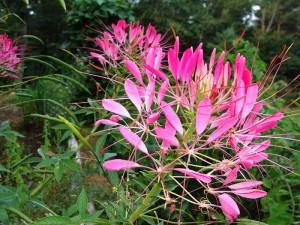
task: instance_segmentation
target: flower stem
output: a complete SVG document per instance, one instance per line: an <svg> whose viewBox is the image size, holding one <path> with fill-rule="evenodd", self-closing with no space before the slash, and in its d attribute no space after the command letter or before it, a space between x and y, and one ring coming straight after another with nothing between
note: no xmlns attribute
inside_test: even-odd
<svg viewBox="0 0 300 225"><path fill-rule="evenodd" d="M148 193L140 206L133 212L128 221L130 223L128 224L133 224L140 216L144 211L146 208L147 210L148 205L152 199L159 190L159 183L156 183L152 188L150 192Z"/></svg>

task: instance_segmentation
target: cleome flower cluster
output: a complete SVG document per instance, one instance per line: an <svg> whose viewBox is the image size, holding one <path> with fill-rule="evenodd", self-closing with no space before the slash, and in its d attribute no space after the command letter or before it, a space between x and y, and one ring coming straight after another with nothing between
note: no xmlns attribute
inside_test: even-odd
<svg viewBox="0 0 300 225"><path fill-rule="evenodd" d="M14 46L12 42L6 34L0 34L0 75L3 76L9 76L7 77L18 79L17 73L18 69L18 64L20 63L20 59L18 55L18 46Z"/></svg>
<svg viewBox="0 0 300 225"><path fill-rule="evenodd" d="M154 182L159 183L163 194L160 198L165 200L170 209L181 211L182 201L187 201L200 209L203 213L208 212L209 219L215 219L221 211L229 223L233 223L240 215L240 206L244 198L251 199L257 199L267 195L266 191L262 190L262 181L256 180L250 172L252 168L261 168L260 162L268 159L268 155L265 151L270 145L270 141L262 136L264 132L277 126L277 122L285 116L280 112L270 115L261 113L265 103L258 98L262 87L252 80L252 75L246 65L246 58L238 53L233 66L225 60L225 52L217 53L215 48L211 54L209 62L204 61L204 54L201 43L196 49L190 48L180 52L180 39L176 37L174 45L168 48L162 46L162 38L151 25L145 31L141 25L127 24L122 20L112 26L112 31L105 31L101 38L95 39L100 49L91 52L91 56L99 60L105 70L113 68L120 70L126 68L127 73L120 77L118 83L123 86L126 95L121 98L106 98L101 101L104 110L112 115L108 118L101 118L94 125L112 129L117 129L125 140L132 146L132 153L129 159L114 159L106 161L102 166L108 171L127 171L131 169L150 170L156 174ZM170 179L178 185L176 193L168 189L166 184ZM191 179L199 184L197 190L193 192L188 186ZM199 200L199 194L200 190L203 194Z"/></svg>

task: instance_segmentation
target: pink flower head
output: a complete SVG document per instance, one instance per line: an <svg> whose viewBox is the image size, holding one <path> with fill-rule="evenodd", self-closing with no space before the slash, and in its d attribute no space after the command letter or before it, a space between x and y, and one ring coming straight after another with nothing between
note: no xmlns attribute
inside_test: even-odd
<svg viewBox="0 0 300 225"><path fill-rule="evenodd" d="M14 46L11 40L6 34L0 34L0 74L3 76L9 76L10 78L14 78L18 79L18 77L16 74L18 71L18 66L20 62L20 58L18 56L18 46Z"/></svg>
<svg viewBox="0 0 300 225"><path fill-rule="evenodd" d="M139 168L143 169L147 168L156 174L151 182L158 181L165 195L176 195L176 201L182 201L187 200L201 208L205 208L215 214L217 209L221 209L229 223L233 223L239 216L240 212L237 204L231 196L235 195L250 199L263 198L267 193L259 188L261 181L256 181L249 171L254 167L262 167L261 161L268 159L268 155L265 151L272 143L262 133L276 127L279 120L285 117L281 111L268 116L263 110L264 103L260 98L261 82L253 83L252 75L246 64L246 58L238 53L233 65L226 61L226 53L213 50L207 63L201 43L196 49L190 48L181 51L178 36L172 48L161 46L161 36L157 34L153 26L149 25L147 29L139 24L127 23L123 20L114 25L112 32L103 32L103 37L96 39L100 49L91 53L99 62L110 66L111 71L116 70L111 81L116 80L116 84L122 84L122 90L115 94L122 103L112 99L102 99L102 107L111 115L110 119L100 118L95 125L105 124L110 129L118 129L123 138L135 149L139 151L130 154L130 160L109 160L103 165L107 170L114 171ZM168 191L168 183L170 177L178 186L175 191L181 189L182 196ZM198 181L197 196L188 186L194 180ZM183 174L184 181L177 181L178 176L174 176L169 171L175 171ZM206 194L213 194L220 205L211 201ZM207 192L202 195L204 199L199 201L198 195L201 190ZM145 161L149 167L144 167L137 163ZM266 138L262 142L259 138Z"/></svg>
<svg viewBox="0 0 300 225"><path fill-rule="evenodd" d="M134 24L132 22L128 24L123 20L119 20L116 24L112 24L112 31L110 32L104 31L101 36L96 38L95 41L98 45L99 49L95 49L91 54L91 56L97 58L99 62L103 65L108 63L113 66L117 66L117 61L125 58L122 56L126 55L125 59L133 58L138 57L137 60L143 60L147 53L153 48L159 48L162 37L158 34L153 26L149 25L146 30L140 23ZM159 61L155 62L158 66ZM139 54L131 54L134 52Z"/></svg>

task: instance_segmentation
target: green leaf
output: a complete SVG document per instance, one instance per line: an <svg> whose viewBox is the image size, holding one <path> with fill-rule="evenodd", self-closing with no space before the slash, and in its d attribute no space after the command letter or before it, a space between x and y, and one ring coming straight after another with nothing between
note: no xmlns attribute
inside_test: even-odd
<svg viewBox="0 0 300 225"><path fill-rule="evenodd" d="M11 171L7 170L4 166L0 164L0 170L1 172L5 172L12 173Z"/></svg>
<svg viewBox="0 0 300 225"><path fill-rule="evenodd" d="M56 163L57 161L58 160L47 158L43 160L38 164L37 164L36 168L38 169L43 167L47 167L51 165Z"/></svg>
<svg viewBox="0 0 300 225"><path fill-rule="evenodd" d="M30 61L42 64L48 67L49 67L54 70L58 70L52 65L51 64L39 59L30 57L31 58L27 58L26 61Z"/></svg>
<svg viewBox="0 0 300 225"><path fill-rule="evenodd" d="M7 213L5 209L4 208L0 208L0 222L3 222L5 224L9 224L9 218Z"/></svg>
<svg viewBox="0 0 300 225"><path fill-rule="evenodd" d="M96 146L96 151L100 151L103 147L105 143L107 136L107 134L102 135L97 141Z"/></svg>
<svg viewBox="0 0 300 225"><path fill-rule="evenodd" d="M110 179L111 179L112 183L117 187L119 184L120 180L117 172L115 172L107 171L108 174Z"/></svg>
<svg viewBox="0 0 300 225"><path fill-rule="evenodd" d="M143 217L142 215L142 219L148 224L152 225L156 225L155 221L151 218Z"/></svg>
<svg viewBox="0 0 300 225"><path fill-rule="evenodd" d="M78 130L79 129L76 129L74 125L63 117L62 116L58 116L58 118L70 128L75 135L76 136L77 136L84 145L91 151L93 151L93 148L86 139L82 136Z"/></svg>
<svg viewBox="0 0 300 225"><path fill-rule="evenodd" d="M105 1L103 0L96 0L96 1L100 7Z"/></svg>
<svg viewBox="0 0 300 225"><path fill-rule="evenodd" d="M269 225L260 221L258 221L247 219L238 219L237 221L236 219L236 224L241 225Z"/></svg>
<svg viewBox="0 0 300 225"><path fill-rule="evenodd" d="M110 221L115 222L117 221L117 217L115 217L115 209L109 204L105 204L101 203L101 204L104 209L106 214Z"/></svg>
<svg viewBox="0 0 300 225"><path fill-rule="evenodd" d="M78 225L81 223L73 221L70 219L66 217L60 216L51 216L49 217L45 217L39 220L34 222L33 225Z"/></svg>
<svg viewBox="0 0 300 225"><path fill-rule="evenodd" d="M69 127L64 124L60 124L50 127L53 129L61 130L68 129L68 128Z"/></svg>
<svg viewBox="0 0 300 225"><path fill-rule="evenodd" d="M32 39L36 40L42 44L44 44L44 42L39 38L33 35L24 35L19 38L22 38ZM30 2L27 0L27 4Z"/></svg>
<svg viewBox="0 0 300 225"><path fill-rule="evenodd" d="M117 155L116 153L105 153L103 157L103 161L107 161L106 160L113 157Z"/></svg>
<svg viewBox="0 0 300 225"><path fill-rule="evenodd" d="M30 116L34 117L38 117L43 119L50 120L57 122L62 122L60 120L54 117L52 117L48 115L34 114L30 114Z"/></svg>
<svg viewBox="0 0 300 225"><path fill-rule="evenodd" d="M58 0L58 1L65 11L66 11L66 5L64 0Z"/></svg>
<svg viewBox="0 0 300 225"><path fill-rule="evenodd" d="M99 224L104 225L111 225L115 224L110 221L105 219L97 218L98 219L93 219L81 220L81 222L86 222L84 221L91 223L95 223L101 225Z"/></svg>
<svg viewBox="0 0 300 225"><path fill-rule="evenodd" d="M81 72L71 65L59 59L52 56L44 55L40 57L45 57L56 62L57 63L58 63L63 66L71 70L77 74L83 77L84 78L85 78L87 77L83 74Z"/></svg>
<svg viewBox="0 0 300 225"><path fill-rule="evenodd" d="M22 162L21 164L27 164L41 162L42 159L39 157L31 157L27 159Z"/></svg>
<svg viewBox="0 0 300 225"><path fill-rule="evenodd" d="M83 188L77 200L77 208L81 216L83 216L85 214L87 207L88 203L88 199L84 188Z"/></svg>
<svg viewBox="0 0 300 225"><path fill-rule="evenodd" d="M77 210L77 205L75 204L69 207L64 215L69 216L69 217L74 214Z"/></svg>
<svg viewBox="0 0 300 225"><path fill-rule="evenodd" d="M54 173L55 178L57 182L61 182L59 181L61 180L63 175L64 169L64 168L63 164L60 160L56 166L53 171Z"/></svg>
<svg viewBox="0 0 300 225"><path fill-rule="evenodd" d="M20 211L18 209L11 207L6 207L6 209L15 214L22 219L26 221L26 222L31 224L33 221Z"/></svg>
<svg viewBox="0 0 300 225"><path fill-rule="evenodd" d="M44 99L47 101L55 105L60 108L68 114L74 121L76 125L79 125L79 122L74 114L66 107L56 101L55 101L51 99Z"/></svg>
<svg viewBox="0 0 300 225"><path fill-rule="evenodd" d="M60 140L60 142L61 142L68 138L72 135L72 131L70 130L66 130L68 131L65 131Z"/></svg>
<svg viewBox="0 0 300 225"><path fill-rule="evenodd" d="M53 211L44 203L40 201L36 200L31 200L27 202L30 202L36 205L42 209L43 209L54 215L58 215Z"/></svg>
<svg viewBox="0 0 300 225"><path fill-rule="evenodd" d="M68 159L64 159L63 162L67 167L74 171L81 173L82 171L79 165L77 165L79 164L73 161L75 160Z"/></svg>
<svg viewBox="0 0 300 225"><path fill-rule="evenodd" d="M73 79L70 77L64 75L58 74L53 74L53 76L57 76L65 79L69 81L75 85L76 85L88 93L91 94L91 93L88 88L87 88L79 82L77 80Z"/></svg>
<svg viewBox="0 0 300 225"><path fill-rule="evenodd" d="M28 5L29 4L29 0L23 0L24 3Z"/></svg>

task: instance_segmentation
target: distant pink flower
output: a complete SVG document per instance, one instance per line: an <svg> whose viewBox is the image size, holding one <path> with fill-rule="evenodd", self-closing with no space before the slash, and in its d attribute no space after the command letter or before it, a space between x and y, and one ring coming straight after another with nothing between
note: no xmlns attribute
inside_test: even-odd
<svg viewBox="0 0 300 225"><path fill-rule="evenodd" d="M119 20L116 24L112 24L112 32L104 31L101 37L97 37L95 40L99 47L99 49L95 49L89 54L93 57L97 59L102 65L109 64L115 66L118 60L124 60L124 55L126 59L131 59L136 57L140 60L144 60L148 52L153 48L159 48L162 39L161 35L157 33L154 27L150 25L146 28L139 23L135 24L131 22L132 23L127 24L124 20Z"/></svg>
<svg viewBox="0 0 300 225"><path fill-rule="evenodd" d="M20 59L18 55L18 46L14 46L12 42L6 34L0 34L0 74L3 76L9 76L10 78L14 78L18 79L18 77L16 74L18 71L18 66L20 62Z"/></svg>

